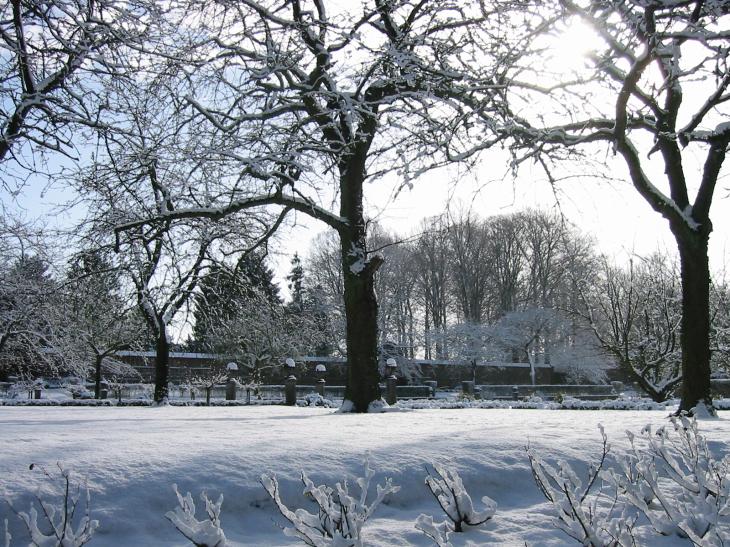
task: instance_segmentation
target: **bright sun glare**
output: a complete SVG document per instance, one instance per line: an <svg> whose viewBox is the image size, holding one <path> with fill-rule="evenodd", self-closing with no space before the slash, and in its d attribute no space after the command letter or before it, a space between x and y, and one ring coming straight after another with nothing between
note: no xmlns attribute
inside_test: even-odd
<svg viewBox="0 0 730 547"><path fill-rule="evenodd" d="M585 64L588 56L591 52L596 50L600 42L600 39L593 28L586 24L580 21L574 20L569 23L561 33L554 35L553 42L554 44L552 48L554 52L553 58L554 62L560 63L564 69L568 69L573 70L582 68Z"/></svg>

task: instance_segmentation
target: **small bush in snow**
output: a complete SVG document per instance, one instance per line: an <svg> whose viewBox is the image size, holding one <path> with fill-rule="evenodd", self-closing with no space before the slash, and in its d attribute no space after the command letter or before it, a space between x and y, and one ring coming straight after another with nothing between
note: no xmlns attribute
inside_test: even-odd
<svg viewBox="0 0 730 547"><path fill-rule="evenodd" d="M39 547L81 547L91 540L94 532L99 526L99 521L90 519L90 495L88 487L82 487L80 482L75 480L70 470L65 469L58 463L62 485L61 502L58 506L43 499L40 494L35 495L42 512L42 524L39 525L39 514L34 504L30 504L29 512L19 511L8 501L11 508L25 524L31 539L29 545ZM76 514L82 494L82 488L84 492L85 505L83 515L78 520ZM5 536L5 545L8 546L11 538L6 525ZM42 472L50 479L55 482L55 478L48 471L41 467ZM41 527L51 529L49 533L42 532ZM33 470L36 466L32 463L29 469ZM79 521L74 525L75 520Z"/></svg>
<svg viewBox="0 0 730 547"><path fill-rule="evenodd" d="M598 464L591 465L585 485L568 463L560 460L556 468L544 462L534 450L528 447L527 452L535 482L545 497L553 506L557 513L556 526L569 536L587 547L606 547L631 546L636 545L631 531L636 520L622 510L623 506L616 503L616 496L608 496L596 484L603 468L610 448L603 427L599 425L603 443L602 455Z"/></svg>
<svg viewBox="0 0 730 547"><path fill-rule="evenodd" d="M181 534L197 547L226 547L226 538L220 523L220 513L223 500L222 493L215 503L210 500L205 492L201 493L201 499L205 504L205 509L207 516L206 520L198 521L195 516L196 507L192 497L188 491L184 497L178 492L177 484L172 484L179 504L173 511L169 511L165 515Z"/></svg>
<svg viewBox="0 0 730 547"><path fill-rule="evenodd" d="M449 520L446 528L441 524L434 525L432 519L430 523L437 530L449 528L456 532L462 532L464 525L471 526L477 526L486 522L494 516L497 505L492 499L486 496L482 497L482 501L486 507L483 511L475 510L471 497L467 492L459 475L455 470L450 470L438 464L432 464L437 475L428 474L425 483L445 513ZM416 526L430 537L432 530L425 515L420 515ZM443 539L447 539L449 534L444 534ZM429 532L423 529L428 526Z"/></svg>
<svg viewBox="0 0 730 547"><path fill-rule="evenodd" d="M400 487L393 485L389 477L383 485L377 485L375 498L369 503L367 501L371 480L375 473L370 467L368 456L364 463L365 475L355 480L360 490L358 498L351 495L347 481L336 483L335 489L325 485L315 486L303 471L301 475L304 486L303 496L313 499L317 506L317 513L312 513L302 508L292 511L281 501L278 482L275 476L263 474L261 478L261 483L281 513L293 526L283 529L286 536L298 538L311 547L362 547L362 526L372 515L374 511L387 495L399 491Z"/></svg>
<svg viewBox="0 0 730 547"><path fill-rule="evenodd" d="M302 401L298 402L298 405L303 406L317 407L334 408L337 406L333 401L324 397L317 393L311 393L306 396Z"/></svg>
<svg viewBox="0 0 730 547"><path fill-rule="evenodd" d="M676 533L703 547L727 546L730 541L730 456L718 462L710 454L704 437L698 433L696 418L671 417L671 426L659 428L654 434L648 425L641 432L640 436L643 441L638 447L634 435L629 432L630 450L626 455L618 459L618 470L610 469L603 474L606 481L616 487L625 501L645 515L656 531L664 535Z"/></svg>

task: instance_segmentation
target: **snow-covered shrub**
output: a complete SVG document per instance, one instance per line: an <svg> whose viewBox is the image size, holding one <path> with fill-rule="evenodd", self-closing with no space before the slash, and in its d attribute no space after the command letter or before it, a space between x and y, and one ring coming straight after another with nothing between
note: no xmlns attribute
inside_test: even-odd
<svg viewBox="0 0 730 547"><path fill-rule="evenodd" d="M603 475L606 481L615 486L623 499L644 514L657 532L664 535L676 533L691 540L693 544L708 547L727 545L730 540L730 456L718 462L710 454L704 437L699 434L696 419L684 416L671 418L671 426L661 427L654 433L648 425L640 433L641 443L638 447L634 435L629 432L630 450L625 456L618 458L618 470L608 469Z"/></svg>
<svg viewBox="0 0 730 547"><path fill-rule="evenodd" d="M325 485L315 486L303 471L301 476L304 487L303 496L313 499L317 506L317 513L311 513L302 507L292 511L281 500L278 481L274 475L262 474L261 483L281 513L293 525L284 529L286 536L298 538L311 547L362 547L362 526L372 515L374 511L387 495L399 491L400 487L393 485L389 477L383 485L377 485L375 498L368 503L367 499L371 481L375 473L370 467L367 455L364 464L364 477L355 479L360 491L359 497L351 495L347 481L335 483L335 489Z"/></svg>
<svg viewBox="0 0 730 547"><path fill-rule="evenodd" d="M173 511L168 511L165 515L181 534L197 547L226 547L226 538L220 524L220 513L224 495L220 495L217 502L212 502L205 492L201 492L201 499L205 504L207 519L200 521L195 518L196 507L192 497L188 491L184 497L178 492L177 484L172 484L179 504Z"/></svg>
<svg viewBox="0 0 730 547"><path fill-rule="evenodd" d="M312 393L307 395L304 399L301 404L303 406L333 408L337 406L332 400L324 397L317 393Z"/></svg>
<svg viewBox="0 0 730 547"><path fill-rule="evenodd" d="M475 510L471 497L467 492L459 475L455 470L448 469L439 464L433 464L436 475L429 473L425 480L425 483L449 519L448 525L454 532L462 532L464 525L471 526L477 526L486 522L495 515L497 504L488 496L481 497L486 509L479 511ZM422 519L424 515L420 515L418 520L422 525L426 525L426 520Z"/></svg>
<svg viewBox="0 0 730 547"><path fill-rule="evenodd" d="M599 425L603 443L602 454L599 462L590 466L585 484L566 461L559 461L557 467L545 463L533 449L528 447L527 452L535 482L545 497L550 502L557 513L556 527L583 545L589 547L626 547L635 545L632 530L636 519L624 511L624 505L616 503L616 496L609 496L597 483L610 449L603 427Z"/></svg>
<svg viewBox="0 0 730 547"><path fill-rule="evenodd" d="M60 505L56 505L43 499L39 493L35 496L41 508L43 524L39 524L39 514L34 504L30 504L29 512L19 511L9 502L10 507L24 523L30 536L30 546L41 547L80 547L89 542L99 525L98 521L90 519L90 493L88 488L75 479L71 471L57 464L61 478L62 488ZM83 514L79 519L76 513L83 490L85 502ZM5 538L6 547L8 546L11 538L6 525ZM57 480L47 470L41 467L42 472L53 481ZM50 533L42 532L41 527L50 529ZM32 463L29 469L33 470L36 466Z"/></svg>

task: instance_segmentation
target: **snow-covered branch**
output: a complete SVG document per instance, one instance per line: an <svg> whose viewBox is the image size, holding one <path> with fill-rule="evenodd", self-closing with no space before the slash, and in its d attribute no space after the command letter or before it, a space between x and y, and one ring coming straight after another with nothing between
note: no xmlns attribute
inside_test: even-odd
<svg viewBox="0 0 730 547"><path fill-rule="evenodd" d="M596 483L605 465L609 447L603 427L599 425L603 443L602 452L599 462L590 466L585 482L581 480L569 464L561 460L556 467L544 462L533 448L528 447L527 452L535 482L545 497L553 506L557 514L555 524L563 532L583 545L591 547L629 547L635 545L632 532L635 520L617 507L614 498L605 495Z"/></svg>
<svg viewBox="0 0 730 547"><path fill-rule="evenodd" d="M41 510L40 514L32 502L28 512L20 511L10 504L11 509L18 515L25 525L31 538L31 545L37 547L81 547L90 541L99 524L98 520L92 520L90 516L90 489L74 478L74 474L59 463L57 466L60 472L61 480L61 503L57 505L42 498L40 494L36 494L36 499ZM77 518L77 509L82 496L83 489L84 506L83 515ZM56 480L46 469L41 467L42 471L49 480ZM9 545L9 535L6 530L6 541ZM33 470L36 466L32 463L29 469ZM50 533L42 531L50 527Z"/></svg>
<svg viewBox="0 0 730 547"><path fill-rule="evenodd" d="M468 493L458 472L437 463L433 464L435 475L428 473L425 483L434 497L437 501L449 520L446 529L450 529L456 532L464 532L464 526L478 526L485 523L493 517L496 511L497 503L487 496L482 497L482 502L486 508L480 511L475 509L472 499ZM438 532L437 537L443 539L448 539L448 535L440 532L445 529L443 524L435 524L424 515L420 515L418 522L422 531L431 537L433 533Z"/></svg>
<svg viewBox="0 0 730 547"><path fill-rule="evenodd" d="M185 496L181 495L176 484L172 484L178 501L178 506L172 511L168 511L165 515L181 534L197 547L223 547L227 545L225 535L221 527L220 518L220 513L223 500L223 494L221 494L216 502L211 501L208 497L206 492L202 492L200 496L205 505L205 511L207 519L200 521L196 519L196 507L191 495L188 491Z"/></svg>
<svg viewBox="0 0 730 547"><path fill-rule="evenodd" d="M316 486L303 471L301 476L304 487L303 495L314 500L318 507L317 515L302 508L291 511L281 499L278 481L274 475L262 475L261 483L283 516L293 525L284 529L284 533L288 536L298 538L311 547L363 547L362 527L386 496L399 491L400 487L393 485L391 479L386 479L385 484L377 485L375 498L368 501L371 480L376 473L370 468L369 457L366 457L364 465L365 475L355 480L360 490L359 496L350 493L348 482L336 483L335 488L324 485Z"/></svg>

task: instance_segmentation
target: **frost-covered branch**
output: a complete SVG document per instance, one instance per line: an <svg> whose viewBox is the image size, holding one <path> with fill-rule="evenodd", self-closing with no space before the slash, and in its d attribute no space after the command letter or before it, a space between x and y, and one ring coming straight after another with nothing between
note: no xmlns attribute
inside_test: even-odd
<svg viewBox="0 0 730 547"><path fill-rule="evenodd" d="M420 513L415 524L415 528L419 530L434 541L437 547L453 547L449 539L450 534L454 531L449 521L444 521L439 523L435 523L432 516L421 514Z"/></svg>
<svg viewBox="0 0 730 547"><path fill-rule="evenodd" d="M207 519L200 521L195 517L196 507L191 495L188 491L185 496L181 495L176 484L172 484L179 504L173 511L168 511L165 515L181 534L197 547L224 547L228 544L220 522L220 513L223 500L223 493L219 496L218 501L214 502L209 499L206 492L202 492L200 496L205 505L205 511Z"/></svg>
<svg viewBox="0 0 730 547"><path fill-rule="evenodd" d="M319 508L316 515L302 508L291 511L281 499L278 481L274 475L262 475L260 481L280 512L293 525L284 529L284 533L288 536L298 538L311 547L363 547L362 527L385 497L400 490L400 486L394 486L390 478L386 479L384 484L376 486L376 497L368 502L370 483L375 473L370 467L368 456L364 463L365 476L355 479L360 491L359 497L350 493L348 482L336 483L335 488L324 485L316 486L303 471L301 476L304 487L303 495L312 498Z"/></svg>
<svg viewBox="0 0 730 547"><path fill-rule="evenodd" d="M455 532L462 532L465 526L478 526L490 520L495 515L497 504L492 499L486 496L481 498L486 508L480 512L475 509L471 498L464 486L460 475L454 470L448 469L437 463L433 465L436 475L428 474L425 483L451 522L451 526ZM426 520L421 522L426 525Z"/></svg>
<svg viewBox="0 0 730 547"><path fill-rule="evenodd" d="M624 512L619 512L615 497L606 496L599 487L597 492L592 492L604 466L609 447L603 427L599 425L603 443L602 453L598 464L591 465L585 483L578 476L567 462L561 460L556 467L544 462L533 448L528 447L527 452L535 482L545 497L553 506L557 513L556 526L569 536L584 545L591 547L626 547L635 545L632 530L635 520Z"/></svg>
<svg viewBox="0 0 730 547"><path fill-rule="evenodd" d="M25 524L31 539L30 546L41 547L81 547L90 541L95 531L99 525L99 521L90 519L90 493L88 487L84 484L82 493L82 484L76 481L71 471L62 467L59 462L58 467L62 481L62 497L60 505L56 505L43 499L39 493L35 496L41 510L40 514L32 502L28 512L20 511L10 504L11 508ZM83 494L84 501L83 515L77 519L76 512ZM42 472L49 480L56 480L47 470L41 467ZM6 528L6 544L9 544L10 536ZM50 528L50 533L45 532L40 528ZM35 465L31 463L30 470L35 469Z"/></svg>
<svg viewBox="0 0 730 547"><path fill-rule="evenodd" d="M607 482L615 487L629 504L639 510L646 517L657 532L664 535L678 534L689 539L693 544L705 547L725 546L730 539L730 456L720 461L713 458L703 436L699 434L696 419L681 416L671 418L671 427L660 427L655 433L648 425L641 431L640 438L643 442L638 446L634 435L627 431L630 444L629 452L618 459L618 470L609 469L602 473Z"/></svg>

